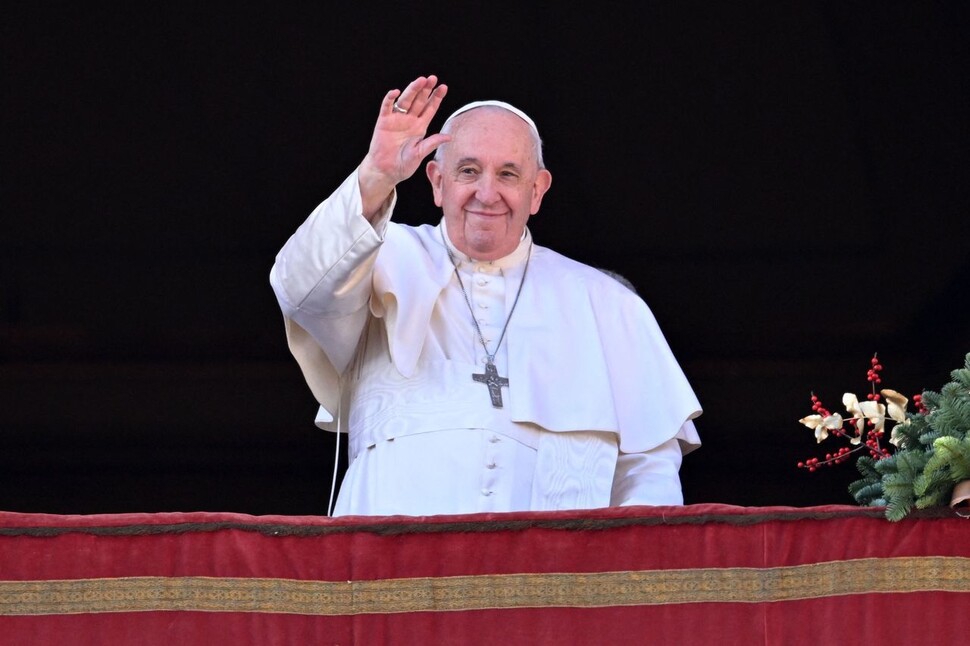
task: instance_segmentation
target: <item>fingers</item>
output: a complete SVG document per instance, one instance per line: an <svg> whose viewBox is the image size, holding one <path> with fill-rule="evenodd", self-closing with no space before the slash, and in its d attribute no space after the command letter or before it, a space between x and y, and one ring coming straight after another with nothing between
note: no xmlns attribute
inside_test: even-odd
<svg viewBox="0 0 970 646"><path fill-rule="evenodd" d="M382 110L388 113L406 114L419 117L429 121L434 115L447 91L447 85L438 85L438 79L434 74L426 77L419 77L411 82L403 91L393 90L387 93L382 104Z"/></svg>
<svg viewBox="0 0 970 646"><path fill-rule="evenodd" d="M421 141L418 145L418 157L423 159L434 152L439 146L452 140L452 136L439 133L428 137Z"/></svg>
<svg viewBox="0 0 970 646"><path fill-rule="evenodd" d="M395 112L394 107L396 103L395 100L401 93L399 90L395 89L387 92L382 102L381 109L381 117L385 114Z"/></svg>
<svg viewBox="0 0 970 646"><path fill-rule="evenodd" d="M417 77L402 90L393 89L386 93L381 104L381 111L376 122L367 154L360 167L362 173L368 178L367 182L361 179L361 185L380 186L379 193L411 177L423 159L443 143L450 140L449 135L435 134L427 136L429 125L447 91L447 86L438 84L436 75ZM383 193L381 199L387 195Z"/></svg>

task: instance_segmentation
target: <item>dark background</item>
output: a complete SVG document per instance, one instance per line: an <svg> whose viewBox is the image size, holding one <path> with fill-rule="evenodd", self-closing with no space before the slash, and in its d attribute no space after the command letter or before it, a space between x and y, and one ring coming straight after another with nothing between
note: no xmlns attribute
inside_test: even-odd
<svg viewBox="0 0 970 646"><path fill-rule="evenodd" d="M884 385L909 394L942 386L970 349L968 222L969 2L610 3L542 9L513 3L376 3L195 7L165 4L153 7L5 9L2 22L3 110L0 264L0 510L65 513L204 510L286 514L326 514L334 438L312 426L316 406L287 350L268 275L275 253L295 227L361 160L383 93L432 72L451 87L442 113L475 99L498 98L517 104L537 120L555 182L531 229L539 243L627 276L650 304L706 410L697 423L705 445L686 458L682 473L687 502L798 506L851 502L845 486L858 475L851 464L809 475L796 462L841 447L835 439L817 447L811 431L799 424L814 390L832 410L841 410L842 392L866 393L869 358L877 351L884 364ZM402 187L397 219L413 223L438 221L428 188L420 175Z"/></svg>

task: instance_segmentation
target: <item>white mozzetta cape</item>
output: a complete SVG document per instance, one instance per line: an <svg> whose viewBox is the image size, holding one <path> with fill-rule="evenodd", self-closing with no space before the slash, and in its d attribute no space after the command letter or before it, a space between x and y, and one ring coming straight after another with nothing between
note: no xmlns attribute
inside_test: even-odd
<svg viewBox="0 0 970 646"><path fill-rule="evenodd" d="M534 244L525 284L505 338L508 364L502 374L510 379L511 388L502 390L505 406L514 422L528 422L550 431L606 431L618 434L621 452L645 452L676 436L685 453L701 444L691 420L701 414L701 407L649 308L637 295L603 272ZM455 274L437 227L400 225L389 221L397 195L391 197L376 230L363 218L356 171L311 215L279 252L270 277L286 320L289 345L322 409L321 426L332 429L340 398L340 376L350 365L370 315L384 319L391 362L403 378L414 376L427 341L436 303Z"/></svg>

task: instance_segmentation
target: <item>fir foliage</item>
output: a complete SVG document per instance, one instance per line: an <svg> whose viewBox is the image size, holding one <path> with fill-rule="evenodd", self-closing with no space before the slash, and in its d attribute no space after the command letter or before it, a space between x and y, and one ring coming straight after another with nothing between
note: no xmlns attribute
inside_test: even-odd
<svg viewBox="0 0 970 646"><path fill-rule="evenodd" d="M938 392L926 390L922 395L923 413L908 413L906 422L896 425L892 432L897 449L891 456L878 460L865 455L855 462L862 478L849 484L849 492L858 503L867 506L886 506L886 518L892 521L901 520L915 508L924 509L949 504L954 486L959 482L970 479L970 353L967 353L964 367L951 373L952 380Z"/></svg>
<svg viewBox="0 0 970 646"><path fill-rule="evenodd" d="M934 443L934 451L924 467L923 473L914 482L914 491L917 496L916 507L927 508L947 503L954 484L970 478L970 436L961 440L950 435L937 439Z"/></svg>
<svg viewBox="0 0 970 646"><path fill-rule="evenodd" d="M853 482L849 486L849 492L859 504L867 506L884 506L881 474L875 469L875 460L871 456L863 455L857 459L856 466L864 478Z"/></svg>
<svg viewBox="0 0 970 646"><path fill-rule="evenodd" d="M918 447L925 447L932 444L933 438L926 434L931 430L924 416L917 414L910 414L908 418L909 423L897 425L892 430L896 445L899 449L914 449Z"/></svg>

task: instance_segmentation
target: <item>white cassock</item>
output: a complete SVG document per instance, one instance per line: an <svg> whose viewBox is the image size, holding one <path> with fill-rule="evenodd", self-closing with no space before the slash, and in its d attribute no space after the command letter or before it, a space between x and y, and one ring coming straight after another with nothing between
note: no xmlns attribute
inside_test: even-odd
<svg viewBox="0 0 970 646"><path fill-rule="evenodd" d="M356 171L298 229L278 254L269 277L284 315L290 348L321 407L318 426L349 433L349 466L340 489L334 515L424 515L508 511L594 508L615 505L682 505L679 471L683 454L701 445L692 421L702 409L648 307L634 292L599 270L532 243L528 230L512 255L488 263L472 260L445 243L444 223L414 227L389 222L397 196L390 197L375 227L363 217ZM500 375L510 382L501 388L502 408L493 407L487 386L472 377L484 373L485 352L472 319L473 313ZM459 268L468 301L460 288L448 248Z"/></svg>

